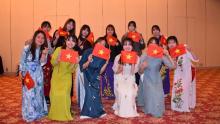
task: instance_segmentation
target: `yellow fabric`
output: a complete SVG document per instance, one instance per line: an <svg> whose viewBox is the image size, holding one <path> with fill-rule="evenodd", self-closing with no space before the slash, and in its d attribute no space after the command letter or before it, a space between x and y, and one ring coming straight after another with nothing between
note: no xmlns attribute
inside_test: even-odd
<svg viewBox="0 0 220 124"><path fill-rule="evenodd" d="M72 78L72 72L76 70L76 64L71 64L67 62L57 62L57 59L60 53L61 49L60 47L56 49L52 56L51 62L53 66L53 72L51 82L51 86L50 95L51 105L50 110L48 116L49 119L63 121L73 120L71 113L70 109L71 105L71 95L70 97Z"/></svg>

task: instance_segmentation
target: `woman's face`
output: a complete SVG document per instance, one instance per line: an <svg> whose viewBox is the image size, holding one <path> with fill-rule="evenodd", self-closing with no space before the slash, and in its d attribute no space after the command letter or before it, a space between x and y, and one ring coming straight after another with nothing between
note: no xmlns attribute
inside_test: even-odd
<svg viewBox="0 0 220 124"><path fill-rule="evenodd" d="M154 37L159 37L160 35L160 31L154 28L153 29L152 33Z"/></svg>
<svg viewBox="0 0 220 124"><path fill-rule="evenodd" d="M115 30L111 27L108 27L107 30L107 35L113 35L114 31Z"/></svg>
<svg viewBox="0 0 220 124"><path fill-rule="evenodd" d="M131 42L127 41L125 41L125 43L123 45L123 50L128 51L132 51L132 47Z"/></svg>
<svg viewBox="0 0 220 124"><path fill-rule="evenodd" d="M35 41L36 45L39 46L43 45L45 41L45 38L43 34L41 33L40 33L36 36Z"/></svg>
<svg viewBox="0 0 220 124"><path fill-rule="evenodd" d="M82 30L82 35L84 38L88 36L89 35L89 31L87 27L86 29Z"/></svg>
<svg viewBox="0 0 220 124"><path fill-rule="evenodd" d="M67 31L69 31L73 29L74 27L72 20L71 22L67 23L66 27L67 29Z"/></svg>
<svg viewBox="0 0 220 124"><path fill-rule="evenodd" d="M73 40L74 39L70 38L66 41L66 46L68 49L72 49L76 44Z"/></svg>
<svg viewBox="0 0 220 124"><path fill-rule="evenodd" d="M104 46L106 45L106 41L104 40L102 40L98 43Z"/></svg>
<svg viewBox="0 0 220 124"><path fill-rule="evenodd" d="M133 24L130 24L128 28L128 30L132 32L133 31L135 31L135 28Z"/></svg>
<svg viewBox="0 0 220 124"><path fill-rule="evenodd" d="M50 32L51 28L48 26L44 27L41 29L45 32Z"/></svg>
<svg viewBox="0 0 220 124"><path fill-rule="evenodd" d="M169 50L171 48L173 48L177 46L177 42L176 44L175 40L171 39L170 41L169 39L168 46Z"/></svg>
<svg viewBox="0 0 220 124"><path fill-rule="evenodd" d="M156 40L151 40L149 44L149 45L152 44L156 44L157 46Z"/></svg>

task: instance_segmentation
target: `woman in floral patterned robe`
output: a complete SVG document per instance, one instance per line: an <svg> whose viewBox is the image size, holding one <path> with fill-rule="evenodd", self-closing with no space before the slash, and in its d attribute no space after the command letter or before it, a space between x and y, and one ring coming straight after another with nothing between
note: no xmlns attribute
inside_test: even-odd
<svg viewBox="0 0 220 124"><path fill-rule="evenodd" d="M30 122L40 118L47 115L48 112L47 107L46 101L44 95L43 73L42 66L46 63L48 50L46 47L44 50L44 48L46 41L46 37L44 32L42 31L36 31L33 38L33 42L29 45L25 46L23 51L22 56L20 63L20 76L24 77L28 71L30 75L34 82L34 87L30 89L28 89L23 83L22 88L22 116L25 121Z"/></svg>
<svg viewBox="0 0 220 124"><path fill-rule="evenodd" d="M190 112L190 109L194 108L196 103L195 104L196 100L196 92L195 81L192 81L192 61L194 62L198 62L198 59L192 52L191 53L189 48L187 48L186 53L182 55L181 55L176 58L177 66L174 73L174 79L172 91L171 105L171 109L176 111L185 112ZM171 48L176 47L174 46L178 45L178 41L176 37L175 36L171 36L167 39L168 43L168 47Z"/></svg>

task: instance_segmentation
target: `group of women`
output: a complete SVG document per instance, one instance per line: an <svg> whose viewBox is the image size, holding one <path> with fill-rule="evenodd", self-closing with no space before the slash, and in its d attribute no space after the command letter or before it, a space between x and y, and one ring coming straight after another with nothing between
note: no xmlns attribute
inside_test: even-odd
<svg viewBox="0 0 220 124"><path fill-rule="evenodd" d="M184 112L188 112L195 107L196 100L195 91L195 79L192 62L198 62L198 58L193 54L190 48L186 45L186 53L172 59L168 50L174 48L180 44L175 36L170 36L164 41L161 40L165 37L161 34L159 26L156 25L152 26L152 36L145 45L144 37L136 30L136 24L133 20L128 23L128 31L123 36L120 41L116 33L115 27L110 23L106 28L106 32L104 36L99 38L94 42L88 39L91 33L89 25L82 25L78 38L75 33L77 23L72 19L68 19L62 28L68 34L64 36L60 34L60 29L55 31L53 37L48 34L51 29L51 25L48 21L44 21L41 26L34 34L32 39L28 40L25 44L20 63L20 75L22 79L22 116L25 121L30 122L45 116L52 120L66 121L73 120L71 105L71 97L73 94L73 89L77 89L77 99L80 110L80 118L98 118L107 116L103 105L101 99L114 99L115 101L112 108L117 116L128 118L129 117L135 117L139 115L137 111L137 106L140 106L145 114L150 114L155 117L162 117L165 110L164 97L169 94L170 89L169 71L174 68L174 77L171 102L171 109L177 111ZM61 52L63 49L77 51L79 55L75 63L61 61ZM110 50L110 56L107 60L93 55L94 46L101 45ZM137 58L135 64L131 64L122 62L122 58L121 51L133 51L137 53ZM152 44L163 48L163 56L160 58L151 57L145 50ZM23 81L28 72L34 82L33 88L29 89ZM131 32L138 34L140 38L136 42L128 35ZM108 35L117 39L115 44L113 45L108 42ZM47 104L50 105L49 113ZM72 73L75 73L74 78ZM78 86L75 88L72 86Z"/></svg>

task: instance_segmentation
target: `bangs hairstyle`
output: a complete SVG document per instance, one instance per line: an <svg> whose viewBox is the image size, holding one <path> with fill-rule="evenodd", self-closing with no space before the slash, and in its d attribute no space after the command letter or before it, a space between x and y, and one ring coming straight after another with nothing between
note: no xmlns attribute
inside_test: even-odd
<svg viewBox="0 0 220 124"><path fill-rule="evenodd" d="M68 35L65 39L65 41L62 47L62 49L66 49L67 45L66 46L66 41L70 40L75 43L75 47L74 45L73 49L76 50L77 41L78 41L76 36L73 34Z"/></svg>
<svg viewBox="0 0 220 124"><path fill-rule="evenodd" d="M81 41L83 39L82 35L84 34L82 34L83 30L87 30L86 29L88 30L88 35L85 37L86 39L91 32L91 30L89 26L89 25L84 24L81 28L80 31L79 37L78 37Z"/></svg>
<svg viewBox="0 0 220 124"><path fill-rule="evenodd" d="M43 51L46 46L47 48L47 44L46 33L45 35L44 31L38 30L34 33L33 39L32 37L33 40L30 46L30 51L32 55L32 61L35 60L36 52L36 50L37 46L35 42L36 42L36 37L40 34L42 34L44 38L42 39L44 39L44 43L40 46L40 54L39 58L37 58L38 60L41 56L42 55L42 51Z"/></svg>
<svg viewBox="0 0 220 124"><path fill-rule="evenodd" d="M167 41L168 45L170 40L174 40L177 45L179 44L178 40L176 36L169 36L167 39Z"/></svg>
<svg viewBox="0 0 220 124"><path fill-rule="evenodd" d="M99 37L95 42L94 46L98 43L104 40L105 42L105 47L108 48L109 48L109 46L105 38L106 37Z"/></svg>
<svg viewBox="0 0 220 124"><path fill-rule="evenodd" d="M113 35L111 35L117 38L117 33L116 35L115 27L111 24L109 24L108 26L107 24L105 37L107 37L107 30L108 28L112 28L113 30Z"/></svg>
<svg viewBox="0 0 220 124"><path fill-rule="evenodd" d="M134 21L130 21L129 20L128 27L132 25L136 28L136 22Z"/></svg>
<svg viewBox="0 0 220 124"><path fill-rule="evenodd" d="M67 31L67 24L71 23L72 21L73 25L73 29L69 31L70 34L74 34L75 36L76 23L74 19L70 18L65 22L65 23L63 27L64 30Z"/></svg>
<svg viewBox="0 0 220 124"><path fill-rule="evenodd" d="M41 29L42 28L46 27L51 28L51 25L49 21L43 21L41 25Z"/></svg>
<svg viewBox="0 0 220 124"><path fill-rule="evenodd" d="M134 43L131 38L126 38L122 40L122 47L127 43L129 43L132 47L132 52L134 48L134 44L132 43Z"/></svg>
<svg viewBox="0 0 220 124"><path fill-rule="evenodd" d="M154 40L159 47L159 43L160 41L155 37L151 37L148 41L147 46L149 46Z"/></svg>
<svg viewBox="0 0 220 124"><path fill-rule="evenodd" d="M153 25L151 29L151 31L152 35L154 30L158 30L160 33L160 27L157 25Z"/></svg>

